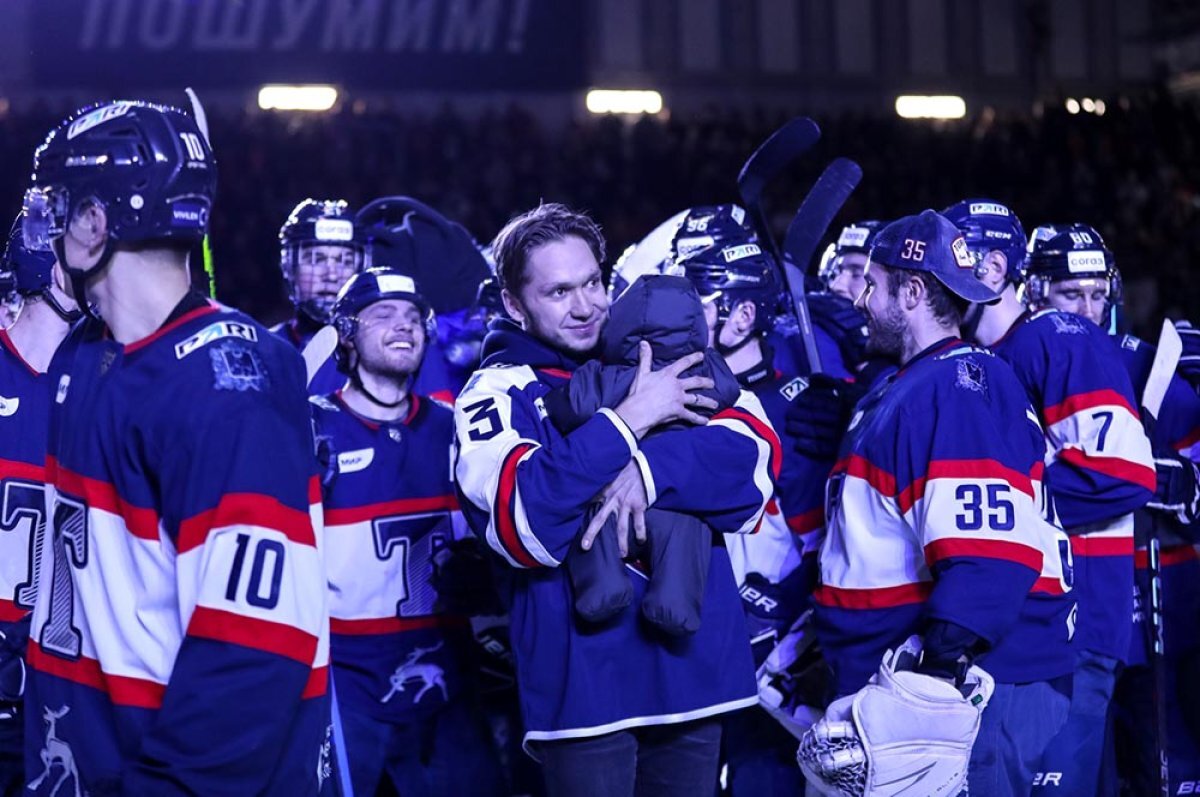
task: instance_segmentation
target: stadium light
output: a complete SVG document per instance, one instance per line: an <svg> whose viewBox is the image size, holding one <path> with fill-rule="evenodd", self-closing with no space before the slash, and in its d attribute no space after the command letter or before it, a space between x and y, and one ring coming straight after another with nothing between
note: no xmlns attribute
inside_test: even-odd
<svg viewBox="0 0 1200 797"><path fill-rule="evenodd" d="M937 95L933 96L917 95L901 95L895 99L895 110L900 117L908 119L960 119L966 116L966 105L964 100L961 96L949 95Z"/></svg>
<svg viewBox="0 0 1200 797"><path fill-rule="evenodd" d="M652 90L613 90L593 89L586 94L586 104L588 111L594 114L659 114L663 108L663 101L660 93Z"/></svg>
<svg viewBox="0 0 1200 797"><path fill-rule="evenodd" d="M258 92L258 106L263 110L314 111L329 111L338 100L338 92L335 87L327 85L276 85L263 85Z"/></svg>
<svg viewBox="0 0 1200 797"><path fill-rule="evenodd" d="M1093 113L1095 111L1096 107L1094 100L1090 98L1083 98L1080 103L1083 111L1085 111L1089 113Z"/></svg>
<svg viewBox="0 0 1200 797"><path fill-rule="evenodd" d="M1080 103L1074 98L1068 98L1065 102L1065 106L1068 113L1074 115L1080 113Z"/></svg>
<svg viewBox="0 0 1200 797"><path fill-rule="evenodd" d="M1101 99L1097 99L1095 102L1095 106L1094 113L1097 115L1103 115L1106 111L1106 103Z"/></svg>

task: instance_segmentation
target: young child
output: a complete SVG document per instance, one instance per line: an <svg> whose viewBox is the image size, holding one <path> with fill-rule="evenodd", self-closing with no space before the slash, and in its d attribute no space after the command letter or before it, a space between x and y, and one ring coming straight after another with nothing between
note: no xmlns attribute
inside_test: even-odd
<svg viewBox="0 0 1200 797"><path fill-rule="evenodd" d="M547 394L544 404L551 421L565 435L604 407L615 407L627 394L637 370L638 346L643 339L650 343L655 370L696 351L705 351L705 359L688 374L712 377L715 387L704 393L718 402L716 413L733 405L739 394L739 384L721 356L708 347L708 330L701 301L689 279L674 276L647 275L639 278L612 304L607 325L601 341L601 357L578 368L568 382ZM650 508L646 514L647 541L642 551L634 551L649 564L650 578L640 609L647 620L669 634L679 636L693 633L699 628L701 603L714 539L711 529L696 517ZM609 519L589 550L582 549L578 538L566 560L574 594L576 612L585 620L600 623L616 615L631 603L634 592L617 544L614 518Z"/></svg>

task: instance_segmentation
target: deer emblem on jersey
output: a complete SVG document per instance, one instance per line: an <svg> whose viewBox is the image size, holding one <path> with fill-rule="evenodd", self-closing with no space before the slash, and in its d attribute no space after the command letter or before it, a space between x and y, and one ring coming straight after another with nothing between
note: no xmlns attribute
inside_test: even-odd
<svg viewBox="0 0 1200 797"><path fill-rule="evenodd" d="M57 736L56 722L70 711L70 706L65 706L54 712L48 706L44 710L44 719L48 727L44 745L40 755L44 770L42 774L29 784L27 788L35 791L50 776L52 768L56 765L62 768L62 773L49 793L49 797L55 797L68 777L72 778L75 797L81 797L80 781L70 745Z"/></svg>
<svg viewBox="0 0 1200 797"><path fill-rule="evenodd" d="M419 703L425 694L435 687L440 689L444 699L448 699L443 669L438 665L427 662L419 662L420 658L427 653L431 653L441 649L443 643L439 642L436 646L425 648L419 647L412 651L404 662L397 667L389 680L391 689L380 701L387 704L395 694L405 692L405 684L411 681L421 681L421 687L413 697L413 704Z"/></svg>

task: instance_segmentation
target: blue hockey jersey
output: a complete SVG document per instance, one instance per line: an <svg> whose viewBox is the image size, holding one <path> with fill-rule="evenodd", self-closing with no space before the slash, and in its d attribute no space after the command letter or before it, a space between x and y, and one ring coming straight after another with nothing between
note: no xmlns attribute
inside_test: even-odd
<svg viewBox="0 0 1200 797"><path fill-rule="evenodd" d="M1200 619L1200 561L1192 542L1200 535L1200 529L1184 526L1173 516L1149 509L1140 509L1135 516L1137 543L1135 551L1135 570L1143 572L1148 568L1146 542L1151 531L1159 537L1162 585L1164 600L1164 641L1167 653L1173 658L1200 647L1200 641L1192 630ZM1151 442L1155 452L1176 452L1200 462L1200 449L1195 442L1200 435L1200 396L1176 374L1169 385L1153 430ZM1143 394L1156 351L1155 347L1127 334L1119 339L1121 356L1132 381L1136 396ZM1132 665L1143 664L1148 660L1147 640L1142 625L1149 619L1144 593L1134 612L1134 630L1128 662Z"/></svg>
<svg viewBox="0 0 1200 797"><path fill-rule="evenodd" d="M1100 328L1080 316L1050 309L1022 316L993 348L1016 372L1045 430L1046 482L1062 527L1071 535L1074 579L1079 607L1078 646L1121 660L1127 655L1130 642L1133 583L1133 511L1145 504L1154 491L1156 476L1149 443L1142 428L1133 389L1114 342Z"/></svg>
<svg viewBox="0 0 1200 797"><path fill-rule="evenodd" d="M814 594L816 629L840 695L857 691L877 669L884 652L920 630L930 618L960 625L987 642L990 649L978 662L1002 684L1054 679L1072 671L1071 639L1073 606L1060 555L1061 531L1044 519L1041 494L1042 435L1021 386L1008 367L991 353L949 338L924 350L896 373L878 383L857 407L826 490L827 533L820 552L820 584Z"/></svg>
<svg viewBox="0 0 1200 797"><path fill-rule="evenodd" d="M20 356L6 330L0 330L0 501L0 631L6 625L19 620L33 609L36 590L31 551L45 530L45 458L50 406L52 395L50 378L38 372Z"/></svg>
<svg viewBox="0 0 1200 797"><path fill-rule="evenodd" d="M302 362L292 348L251 319L191 294L156 333L126 346L113 341L101 322L79 324L61 346L49 371L55 387L47 460L52 526L36 564L39 586L29 648L31 679L27 695L27 764L32 794L54 794L61 775L87 794L315 795L329 791L328 619L319 492Z"/></svg>
<svg viewBox="0 0 1200 797"><path fill-rule="evenodd" d="M752 532L759 527L781 459L780 445L756 398L743 391L736 405L713 418L706 427L659 432L639 443L616 413L604 408L569 435L560 435L548 418L541 401L548 391L568 378L576 363L507 322L499 322L486 340L484 366L470 380L455 405L456 471L464 515L473 531L511 568L506 595L527 741L592 736L632 727L677 723L736 710L756 703L756 687L746 627L725 548L713 547L699 630L688 638L666 638L641 621L637 609L645 589L644 576L630 567L635 592L633 606L601 626L589 626L575 616L567 572L559 566L582 528L585 509L633 458L640 468L650 501L658 508L701 515L715 532Z"/></svg>
<svg viewBox="0 0 1200 797"><path fill-rule="evenodd" d="M344 710L355 711L383 721L404 721L431 713L461 695L469 666L471 635L468 617L444 613L432 583L434 554L466 532L451 480L452 412L428 399L413 394L408 416L398 422L378 423L356 414L342 401L340 393L311 399L316 434L331 443L336 472L324 495L331 624L331 657L338 698Z"/></svg>

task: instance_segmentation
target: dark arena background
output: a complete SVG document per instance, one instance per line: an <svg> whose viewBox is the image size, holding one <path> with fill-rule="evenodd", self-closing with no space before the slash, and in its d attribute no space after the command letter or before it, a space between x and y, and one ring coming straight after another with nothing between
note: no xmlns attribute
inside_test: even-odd
<svg viewBox="0 0 1200 797"><path fill-rule="evenodd" d="M411 194L460 221L482 242L491 238L507 218L544 198L592 211L608 234L610 260L664 219L689 205L734 200L737 169L757 144L790 115L809 114L824 128L820 146L767 191L774 223L781 231L820 168L837 154L858 160L865 176L839 219L890 218L972 195L996 197L1015 208L1029 230L1041 223L1083 220L1102 232L1125 278L1127 315L1135 331L1152 336L1161 316L1186 316L1200 306L1200 281L1192 276L1200 245L1200 121L1194 96L1200 89L1200 5L1184 0L320 0L7 0L0 8L0 161L10 216L16 212L37 142L61 116L85 102L145 96L187 107L183 87L194 86L207 107L221 176L212 234L219 298L272 323L288 313L278 270L277 230L291 208L303 197L344 197L354 206L384 194ZM257 96L266 84L323 84L337 91L327 111L263 110ZM662 97L657 113L591 113L584 100L593 88L649 90ZM901 119L895 108L899 95L961 97L950 119Z"/></svg>

